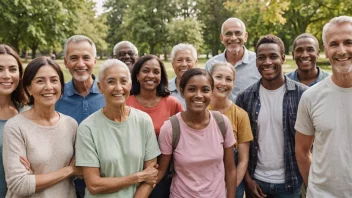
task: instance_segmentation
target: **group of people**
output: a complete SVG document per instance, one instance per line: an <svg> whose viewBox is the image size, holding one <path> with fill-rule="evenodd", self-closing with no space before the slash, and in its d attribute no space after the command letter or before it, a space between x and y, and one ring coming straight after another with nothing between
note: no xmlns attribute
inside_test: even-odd
<svg viewBox="0 0 352 198"><path fill-rule="evenodd" d="M266 35L259 39L253 52L246 49L244 45L248 37L244 23L238 18L229 18L222 24L220 38L225 48L224 52L208 60L204 69L197 68L197 51L192 45L181 43L173 47L171 54L172 64L176 77L169 80L164 63L154 55L138 56L138 49L129 41L121 41L113 49L114 59L107 60L100 66L97 77L92 72L97 60L94 41L84 35L75 35L66 40L64 47L64 64L72 76L72 80L66 83L60 66L48 57L39 57L31 61L24 69L17 53L9 45L0 44L0 135L1 139L0 197L115 197L149 197L153 198L210 197L224 198L243 197L245 192L247 198L273 197L298 198L307 190L307 197L351 197L352 172L348 165L352 163L351 147L352 81L352 17L341 16L333 19L325 25L322 33L325 54L332 66L332 76L316 66L320 51L317 39L309 33L300 34L294 41L292 55L298 67L294 72L284 75L285 47L281 39L274 35Z"/></svg>

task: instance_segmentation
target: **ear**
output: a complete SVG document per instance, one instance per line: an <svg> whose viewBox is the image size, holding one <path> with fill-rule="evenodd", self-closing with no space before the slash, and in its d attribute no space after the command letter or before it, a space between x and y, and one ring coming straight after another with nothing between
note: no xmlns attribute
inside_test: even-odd
<svg viewBox="0 0 352 198"><path fill-rule="evenodd" d="M223 43L223 35L221 33L220 36L221 43Z"/></svg>
<svg viewBox="0 0 352 198"><path fill-rule="evenodd" d="M320 54L320 49L317 49L317 58L319 58Z"/></svg>
<svg viewBox="0 0 352 198"><path fill-rule="evenodd" d="M294 55L294 51L291 52L293 60L295 59Z"/></svg>
<svg viewBox="0 0 352 198"><path fill-rule="evenodd" d="M184 91L181 87L180 90L181 96L184 100L185 99L184 95Z"/></svg>
<svg viewBox="0 0 352 198"><path fill-rule="evenodd" d="M329 58L327 47L325 45L323 46L325 57L328 58Z"/></svg>
<svg viewBox="0 0 352 198"><path fill-rule="evenodd" d="M95 55L94 59L94 63L93 67L95 67L96 66L97 58Z"/></svg>
<svg viewBox="0 0 352 198"><path fill-rule="evenodd" d="M245 43L247 41L248 37L248 32L245 32L244 41Z"/></svg>
<svg viewBox="0 0 352 198"><path fill-rule="evenodd" d="M67 61L65 56L64 58L64 64L67 69Z"/></svg>
<svg viewBox="0 0 352 198"><path fill-rule="evenodd" d="M97 82L97 85L101 94L103 94L102 88L101 87L101 83L99 82Z"/></svg>
<svg viewBox="0 0 352 198"><path fill-rule="evenodd" d="M31 90L31 86L30 85L25 88L31 97L32 95Z"/></svg>
<svg viewBox="0 0 352 198"><path fill-rule="evenodd" d="M284 53L282 56L282 62L285 63L286 62L286 58Z"/></svg>

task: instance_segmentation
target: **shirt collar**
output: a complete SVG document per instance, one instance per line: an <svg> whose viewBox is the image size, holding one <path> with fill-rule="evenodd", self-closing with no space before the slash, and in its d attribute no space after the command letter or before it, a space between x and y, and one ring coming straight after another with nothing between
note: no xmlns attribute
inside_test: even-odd
<svg viewBox="0 0 352 198"><path fill-rule="evenodd" d="M287 91L291 91L296 90L295 81L292 80L284 75L285 81L285 86ZM261 82L262 79L261 79L254 85L255 87L256 88L252 91L259 93L260 86Z"/></svg>
<svg viewBox="0 0 352 198"><path fill-rule="evenodd" d="M79 94L76 90L73 83L73 82L72 78L67 84L66 82L65 89L64 91L67 96L71 96L75 94L76 94L80 95ZM90 89L90 93L100 93L99 89L97 85L97 80L94 74L92 74L92 77L94 81L92 87Z"/></svg>
<svg viewBox="0 0 352 198"><path fill-rule="evenodd" d="M169 81L169 90L172 92L176 90L177 90L176 83L176 77L172 79Z"/></svg>
<svg viewBox="0 0 352 198"><path fill-rule="evenodd" d="M243 46L244 52L242 59L238 62L235 64L238 65L243 63L248 64L249 62L249 53L245 46ZM226 48L223 53L224 59L225 60L228 62L226 58Z"/></svg>

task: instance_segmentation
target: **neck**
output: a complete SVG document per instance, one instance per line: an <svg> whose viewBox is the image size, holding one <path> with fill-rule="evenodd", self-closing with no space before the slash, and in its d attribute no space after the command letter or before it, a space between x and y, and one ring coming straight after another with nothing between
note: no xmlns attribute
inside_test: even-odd
<svg viewBox="0 0 352 198"><path fill-rule="evenodd" d="M231 53L227 50L226 51L226 58L227 62L232 63L230 64L234 65L242 59L244 55L244 48L241 49L241 50L237 52Z"/></svg>
<svg viewBox="0 0 352 198"><path fill-rule="evenodd" d="M209 116L208 111L205 110L201 112L195 112L189 111L188 109L184 112L182 112L183 116L185 119L186 120L192 123L201 123L205 121Z"/></svg>
<svg viewBox="0 0 352 198"><path fill-rule="evenodd" d="M11 95L5 95L7 96L0 95L0 109L2 109L10 107L14 107L15 105L11 99Z"/></svg>
<svg viewBox="0 0 352 198"><path fill-rule="evenodd" d="M352 72L350 72L346 74L341 74L333 71L331 77L333 82L338 86L344 88L352 88Z"/></svg>
<svg viewBox="0 0 352 198"><path fill-rule="evenodd" d="M275 79L269 81L262 78L261 83L263 87L269 90L275 90L282 86L285 82L285 79L283 75L281 75Z"/></svg>
<svg viewBox="0 0 352 198"><path fill-rule="evenodd" d="M125 121L128 117L130 110L131 109L124 104L119 106L107 104L103 109L102 111L105 116L109 119L116 122L121 122Z"/></svg>
<svg viewBox="0 0 352 198"><path fill-rule="evenodd" d="M49 107L47 106L33 105L33 107L29 110L32 111L32 115L37 119L35 120L53 121L51 120L57 116L57 114L55 110L55 106L51 106Z"/></svg>
<svg viewBox="0 0 352 198"><path fill-rule="evenodd" d="M302 71L298 69L297 71L298 73L298 77L300 81L304 81L315 80L318 76L318 70L315 66L312 70L306 71Z"/></svg>
<svg viewBox="0 0 352 198"><path fill-rule="evenodd" d="M223 113L232 105L232 101L230 100L226 97L217 97L217 96L213 94L210 102L210 106L211 106L213 110L220 111L222 113Z"/></svg>
<svg viewBox="0 0 352 198"><path fill-rule="evenodd" d="M88 95L89 92L94 82L93 78L91 77L89 78L85 81L78 81L73 78L73 82L75 89L80 95L84 97L84 96Z"/></svg>
<svg viewBox="0 0 352 198"><path fill-rule="evenodd" d="M149 101L150 100L154 100L160 96L157 96L156 94L156 90L150 91L142 89L141 89L139 94L138 95L141 99Z"/></svg>

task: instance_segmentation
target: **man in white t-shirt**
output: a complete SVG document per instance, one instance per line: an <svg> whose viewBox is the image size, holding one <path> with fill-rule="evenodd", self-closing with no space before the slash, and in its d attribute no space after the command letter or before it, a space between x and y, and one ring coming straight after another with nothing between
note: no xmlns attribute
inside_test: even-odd
<svg viewBox="0 0 352 198"><path fill-rule="evenodd" d="M311 87L308 91L304 93L300 102L297 117L297 121L295 127L297 131L296 136L296 154L299 167L302 176L307 187L307 197L320 198L341 197L352 198L352 171L351 167L352 161L352 101L352 17L346 16L340 16L333 19L324 26L322 35L324 46L324 51L332 66L332 75L328 77L315 86ZM312 159L311 150L312 144L314 145Z"/></svg>
<svg viewBox="0 0 352 198"><path fill-rule="evenodd" d="M261 38L256 45L256 66L262 78L253 85L249 87L239 94L236 103L248 113L254 138L250 146L250 154L247 172L245 176L246 192L246 197L277 197L300 198L301 194L301 188L303 181L299 171L294 152L295 132L294 127L298 105L302 94L308 87L292 80L283 74L282 67L285 61L284 45L281 39L273 35L268 35Z"/></svg>

